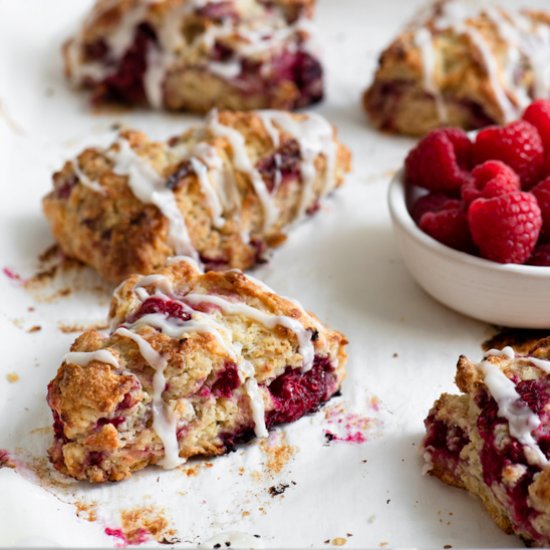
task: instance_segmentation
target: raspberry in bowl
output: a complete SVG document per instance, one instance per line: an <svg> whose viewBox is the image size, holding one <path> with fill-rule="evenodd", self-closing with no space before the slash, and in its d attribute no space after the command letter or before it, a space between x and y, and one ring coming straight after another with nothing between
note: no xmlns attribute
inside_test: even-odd
<svg viewBox="0 0 550 550"><path fill-rule="evenodd" d="M454 128L435 130L422 139L408 154L402 170L396 175L389 189L389 207L399 247L407 268L419 284L436 299L456 311L483 321L499 325L526 328L550 328L550 143L544 129L550 126L550 101L537 101L526 110L523 119L500 126L489 127L473 135Z"/></svg>

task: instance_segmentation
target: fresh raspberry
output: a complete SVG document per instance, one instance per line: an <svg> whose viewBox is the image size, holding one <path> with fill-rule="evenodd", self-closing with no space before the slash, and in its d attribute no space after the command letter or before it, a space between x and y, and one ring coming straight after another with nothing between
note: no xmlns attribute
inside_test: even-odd
<svg viewBox="0 0 550 550"><path fill-rule="evenodd" d="M458 194L461 185L466 182L469 176L467 171L470 167L471 143L466 133L459 129L452 129L435 130L431 132L421 140L415 148L410 151L405 161L405 179L408 184L420 186L434 192L444 192Z"/></svg>
<svg viewBox="0 0 550 550"><path fill-rule="evenodd" d="M535 198L531 193L517 191L489 199L480 198L472 202L468 210L467 217L474 243L478 246L482 257L501 263L524 263L530 256L536 244L542 225L542 219L540 209Z"/></svg>
<svg viewBox="0 0 550 550"><path fill-rule="evenodd" d="M520 180L516 173L508 166L500 161L491 160L483 163L474 168L471 180L462 186L461 193L462 199L468 204L481 197L489 198L503 194L520 190Z"/></svg>
<svg viewBox="0 0 550 550"><path fill-rule="evenodd" d="M410 212L413 219L418 226L423 215L428 212L438 212L445 209L458 207L462 203L457 199L451 198L445 194L437 193L429 193L421 197L413 205Z"/></svg>
<svg viewBox="0 0 550 550"><path fill-rule="evenodd" d="M541 138L534 126L525 121L520 120L502 127L495 126L479 131L473 146L473 158L475 166L489 160L500 160L504 162L514 170L520 178L524 189L528 189L534 185L540 177L543 169L544 159L544 150Z"/></svg>
<svg viewBox="0 0 550 550"><path fill-rule="evenodd" d="M550 150L550 100L539 99L530 104L525 111L522 118L537 128L545 149L548 153Z"/></svg>
<svg viewBox="0 0 550 550"><path fill-rule="evenodd" d="M464 251L472 251L473 245L465 212L459 202L459 207L453 207L447 208L438 212L428 212L423 215L420 221L419 226L423 231L438 241L454 249Z"/></svg>
<svg viewBox="0 0 550 550"><path fill-rule="evenodd" d="M541 233L541 235L546 241L550 236L550 176L536 185L531 191L535 197L540 208L543 222Z"/></svg>
<svg viewBox="0 0 550 550"><path fill-rule="evenodd" d="M536 247L533 253L529 259L527 263L530 265L541 266L550 266L550 243L546 243Z"/></svg>

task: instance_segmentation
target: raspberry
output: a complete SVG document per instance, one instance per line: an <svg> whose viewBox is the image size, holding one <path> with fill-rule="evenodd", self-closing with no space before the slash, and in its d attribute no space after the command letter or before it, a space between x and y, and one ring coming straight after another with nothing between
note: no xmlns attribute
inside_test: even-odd
<svg viewBox="0 0 550 550"><path fill-rule="evenodd" d="M500 160L504 162L514 170L520 178L524 189L528 189L536 183L542 172L544 161L544 151L541 138L534 126L525 121L520 120L502 127L494 126L480 131L473 145L473 157L475 166L489 160Z"/></svg>
<svg viewBox="0 0 550 550"><path fill-rule="evenodd" d="M462 186L461 191L462 199L468 204L481 197L489 198L503 194L520 190L520 180L516 173L508 166L501 161L487 161L482 164L477 166L472 172L472 179Z"/></svg>
<svg viewBox="0 0 550 550"><path fill-rule="evenodd" d="M539 266L550 266L550 243L548 243L537 246L534 251L527 263L530 265Z"/></svg>
<svg viewBox="0 0 550 550"><path fill-rule="evenodd" d="M550 236L550 176L536 185L531 191L537 200L538 204L540 208L543 222L543 226L541 231L541 235L544 239L548 239Z"/></svg>
<svg viewBox="0 0 550 550"><path fill-rule="evenodd" d="M522 118L531 124L536 127L541 137L546 152L550 151L550 100L546 100L540 99L541 100L534 101L525 111Z"/></svg>
<svg viewBox="0 0 550 550"><path fill-rule="evenodd" d="M461 185L466 182L469 176L467 172L470 166L471 143L465 132L459 129L452 129L436 130L431 132L421 140L417 146L410 151L405 161L405 179L407 183L425 188L434 192L444 192L458 194Z"/></svg>
<svg viewBox="0 0 550 550"><path fill-rule="evenodd" d="M419 198L412 207L410 212L413 219L418 225L423 215L428 212L437 212L449 208L456 208L462 203L457 199L451 198L446 195L439 193L430 193Z"/></svg>
<svg viewBox="0 0 550 550"><path fill-rule="evenodd" d="M423 231L438 241L454 249L464 251L471 251L473 247L465 212L461 206L449 208L436 212L428 212L423 215L420 221L419 226Z"/></svg>
<svg viewBox="0 0 550 550"><path fill-rule="evenodd" d="M542 225L542 219L540 209L534 196L525 192L517 191L488 199L480 198L472 202L468 210L467 216L473 241L479 248L482 257L501 263L524 263L530 256L536 244Z"/></svg>

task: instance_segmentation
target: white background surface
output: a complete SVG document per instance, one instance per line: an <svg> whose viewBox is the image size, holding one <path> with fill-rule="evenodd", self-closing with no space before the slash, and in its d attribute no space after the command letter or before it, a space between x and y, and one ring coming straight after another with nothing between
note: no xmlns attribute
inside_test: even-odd
<svg viewBox="0 0 550 550"><path fill-rule="evenodd" d="M261 535L256 544L268 547L329 547L322 542L339 536L347 539L346 547L411 546L521 546L520 541L499 531L476 501L464 493L421 475L422 460L416 455L426 413L440 392L453 389L454 366L460 353L480 357L480 344L489 334L488 327L451 312L424 294L405 271L394 243L385 197L391 170L398 168L412 140L379 135L369 128L358 99L371 76L377 55L418 4L410 0L320 0L317 18L327 63L328 99L317 109L339 127L341 139L353 149L354 169L345 186L315 218L299 227L268 265L254 273L283 294L294 297L349 337L349 373L341 397L331 402L373 420L365 444L324 443L325 418L321 412L282 429L297 452L277 477L266 472L260 447L254 442L227 456L213 460L214 466L190 477L178 470L167 473L153 467L126 482L96 487L75 484L64 490L38 481L32 474L32 457L44 457L51 438L51 416L45 401L46 387L76 334L62 334L57 323L91 323L105 318L108 293L81 291L52 303L44 303L0 274L0 448L19 451L19 470L0 469L0 545L47 543L63 546L114 546L117 540L104 534L104 527L118 527L120 509L146 504L162 510L184 546L193 546L230 531ZM40 208L40 199L51 187L51 173L84 145L104 142L112 136L107 130L114 121L138 127L161 139L179 132L195 118L147 112L92 114L83 95L70 92L62 78L59 48L91 3L73 0L0 0L0 267L8 266L27 277L33 273L37 255L53 242ZM98 521L91 523L76 517L74 501L97 502ZM282 496L271 497L267 489L276 483L296 481ZM21 378L11 385L5 378L12 371ZM370 405L373 395L381 401L379 412ZM40 324L43 330L29 335L27 328Z"/></svg>

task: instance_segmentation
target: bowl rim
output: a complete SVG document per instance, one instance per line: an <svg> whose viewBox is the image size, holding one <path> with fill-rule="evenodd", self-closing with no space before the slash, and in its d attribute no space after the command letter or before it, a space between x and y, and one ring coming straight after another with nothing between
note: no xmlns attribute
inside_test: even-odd
<svg viewBox="0 0 550 550"><path fill-rule="evenodd" d="M430 249L435 253L452 261L464 263L476 268L494 272L527 275L536 278L550 278L550 267L508 263L502 264L495 262L453 249L439 242L421 230L414 221L407 206L406 197L406 190L404 178L404 171L401 167L393 176L388 189L387 198L390 214L394 223L399 225L405 231L422 247Z"/></svg>

